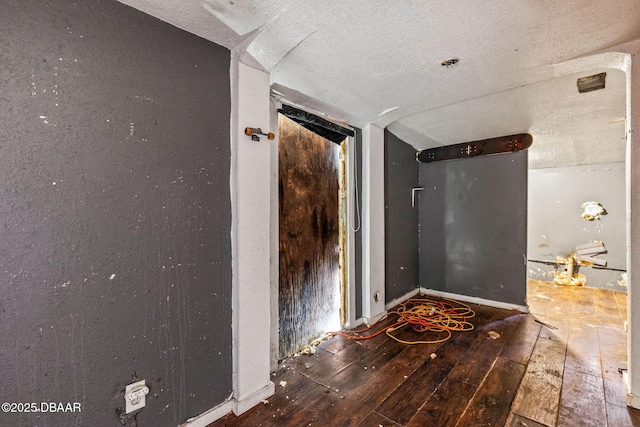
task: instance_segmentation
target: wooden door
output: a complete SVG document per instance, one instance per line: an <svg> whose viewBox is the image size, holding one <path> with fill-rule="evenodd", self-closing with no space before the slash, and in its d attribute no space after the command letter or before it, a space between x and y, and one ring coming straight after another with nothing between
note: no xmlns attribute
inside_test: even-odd
<svg viewBox="0 0 640 427"><path fill-rule="evenodd" d="M279 294L279 359L295 353L302 347L326 332L340 327L340 305L341 297L340 286L339 187L341 147L321 137L279 114L279 257L280 265Z"/></svg>

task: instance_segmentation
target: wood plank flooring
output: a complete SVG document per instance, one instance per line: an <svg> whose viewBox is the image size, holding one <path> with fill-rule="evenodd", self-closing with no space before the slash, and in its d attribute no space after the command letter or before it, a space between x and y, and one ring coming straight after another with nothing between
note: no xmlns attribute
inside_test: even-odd
<svg viewBox="0 0 640 427"><path fill-rule="evenodd" d="M272 378L277 393L266 402L239 416L230 414L209 426L361 426L365 427L484 426L536 427L577 426L640 426L640 412L626 407L624 386L618 368L626 368L626 335L623 324L626 317L626 294L607 290L556 286L549 282L529 281L528 297L531 313L526 314L471 304L476 313L473 331L456 333L445 343L407 346L382 335L367 341L356 341L335 337L321 344L314 355L291 358L284 361ZM417 339L426 336L404 329L403 339ZM499 338L490 339L489 331L498 332Z"/></svg>

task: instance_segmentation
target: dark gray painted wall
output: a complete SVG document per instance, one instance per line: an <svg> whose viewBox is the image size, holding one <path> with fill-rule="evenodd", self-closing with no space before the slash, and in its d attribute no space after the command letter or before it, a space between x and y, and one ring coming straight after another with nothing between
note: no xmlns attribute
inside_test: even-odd
<svg viewBox="0 0 640 427"><path fill-rule="evenodd" d="M557 255L563 257L575 252L575 246L595 240L602 241L609 252L596 257L607 260L607 267L613 269L626 270L626 234L625 167L623 163L552 169L538 169L529 171L528 236L528 256L530 260L545 261L555 261ZM587 276L587 286L622 289L617 283L622 279L619 271L596 270L591 268L581 267L579 271ZM602 204L608 213L599 220L589 221L582 219L580 205L590 201L596 201ZM546 273L550 270L541 263L535 263L529 270L530 277L540 278L539 269Z"/></svg>
<svg viewBox="0 0 640 427"><path fill-rule="evenodd" d="M418 187L419 170L415 149L401 140L389 131L385 130L385 281L386 285L385 296L387 302L401 297L418 287L419 260L418 233L418 206L411 207L411 195L413 187Z"/></svg>
<svg viewBox="0 0 640 427"><path fill-rule="evenodd" d="M230 107L228 51L114 1L78 0L5 0L0 3L0 85L0 170L2 175L0 213L0 388L3 402L80 402L82 413L0 414L0 425L84 426L118 426L125 384L144 378L151 389L146 406L137 417L138 426L174 426L224 401L231 392L231 273L229 169L229 127Z"/></svg>
<svg viewBox="0 0 640 427"><path fill-rule="evenodd" d="M525 305L526 289L526 268L524 260L526 256L527 198L527 151L516 153L447 161L420 165L420 184L425 188L420 197L420 287L520 305Z"/></svg>

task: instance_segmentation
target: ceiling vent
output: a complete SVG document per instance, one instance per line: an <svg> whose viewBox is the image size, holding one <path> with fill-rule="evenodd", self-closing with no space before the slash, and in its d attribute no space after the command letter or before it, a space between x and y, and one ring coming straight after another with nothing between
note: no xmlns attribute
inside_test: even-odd
<svg viewBox="0 0 640 427"><path fill-rule="evenodd" d="M606 73L601 73L594 75L577 79L577 85L579 93L583 93L601 89L605 88L605 83Z"/></svg>

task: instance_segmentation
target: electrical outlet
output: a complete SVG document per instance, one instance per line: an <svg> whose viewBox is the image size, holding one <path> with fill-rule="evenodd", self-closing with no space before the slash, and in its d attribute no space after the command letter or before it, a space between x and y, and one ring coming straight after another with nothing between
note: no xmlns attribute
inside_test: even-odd
<svg viewBox="0 0 640 427"><path fill-rule="evenodd" d="M146 404L146 396L149 392L149 388L146 386L145 379L137 382L127 385L125 389L125 393L126 415L132 412L143 408Z"/></svg>

